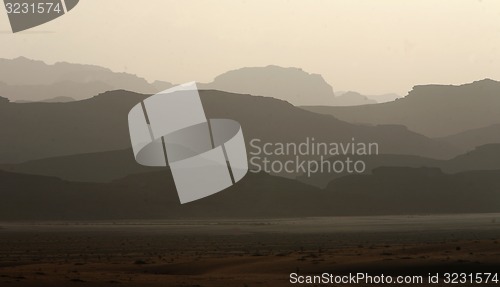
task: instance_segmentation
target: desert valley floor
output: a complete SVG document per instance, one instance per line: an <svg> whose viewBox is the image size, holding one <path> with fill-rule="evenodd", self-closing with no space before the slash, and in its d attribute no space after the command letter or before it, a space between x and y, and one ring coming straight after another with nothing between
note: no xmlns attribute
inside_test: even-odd
<svg viewBox="0 0 500 287"><path fill-rule="evenodd" d="M430 272L499 272L500 265L500 214L476 215L345 217L260 220L215 220L163 221L4 223L0 224L0 286L249 286L290 286L288 274L295 272L306 274L365 272L375 275L426 275Z"/></svg>

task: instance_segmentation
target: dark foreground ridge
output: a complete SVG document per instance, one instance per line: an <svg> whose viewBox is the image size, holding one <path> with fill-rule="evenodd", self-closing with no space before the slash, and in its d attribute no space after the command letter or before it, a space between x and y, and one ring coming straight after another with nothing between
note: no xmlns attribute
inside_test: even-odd
<svg viewBox="0 0 500 287"><path fill-rule="evenodd" d="M0 172L0 220L62 220L133 219L206 218L266 218L345 215L422 214L457 213L481 213L500 212L499 202L500 198L500 170L492 171L475 171L452 174L446 174L435 168L381 168L374 170L373 175L357 175L340 178L331 182L325 190L320 189L292 180L261 173L257 174L250 173L239 183L217 194L188 204L180 205L170 172L167 170L137 174L109 183L83 183L64 181L57 178L6 172Z"/></svg>

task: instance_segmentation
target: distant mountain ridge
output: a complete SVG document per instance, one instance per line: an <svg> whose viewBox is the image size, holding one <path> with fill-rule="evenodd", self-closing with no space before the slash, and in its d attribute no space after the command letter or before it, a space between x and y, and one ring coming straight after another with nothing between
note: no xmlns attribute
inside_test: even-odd
<svg viewBox="0 0 500 287"><path fill-rule="evenodd" d="M357 92L351 91L347 91L349 92L344 92L340 94L337 93L336 97L335 98L335 106L354 106L370 104L376 104L377 102L376 100L368 98L368 97L361 94Z"/></svg>
<svg viewBox="0 0 500 287"><path fill-rule="evenodd" d="M102 82L92 82L82 83L67 81L63 81L59 82L56 82L52 84L42 85L8 85L0 82L0 95L8 99L13 102L42 102L56 98L67 97L71 94L71 98L80 100L89 98L97 94L114 89L112 86Z"/></svg>
<svg viewBox="0 0 500 287"><path fill-rule="evenodd" d="M165 82L158 82L149 83L144 79L132 74L114 72L109 69L93 65L71 64L73 63L60 62L50 65L40 61L28 59L23 57L12 59L0 59L0 96L8 98L12 101L40 101L56 97L65 96L69 96L77 100L89 98L97 94L111 90L124 89L141 93L155 93L172 86L172 84Z"/></svg>
<svg viewBox="0 0 500 287"><path fill-rule="evenodd" d="M94 95L108 91L122 89L140 93L149 94L160 92L174 85L165 81L156 81L149 83L145 79L132 74L114 72L107 68L94 65L88 65L60 62L50 65L38 60L33 60L23 57L12 59L0 59L0 95L9 99L14 102L37 102L64 96L68 96L78 100L89 98ZM332 87L325 81L321 75L306 72L299 68L286 68L273 65L263 67L247 67L226 72L216 77L213 82L199 85L202 89L213 89L243 94L260 95L285 100L295 105L320 105L347 106L373 104L375 100L355 92L347 92L335 97Z"/></svg>
<svg viewBox="0 0 500 287"><path fill-rule="evenodd" d="M333 89L319 74L311 74L299 68L286 68L274 65L270 65L265 67L247 67L226 72L216 77L211 83L198 85L203 89L212 89L242 94L250 94L260 96L273 97L277 99L288 101L294 105L303 105L313 103L329 105L333 105L335 100Z"/></svg>
<svg viewBox="0 0 500 287"><path fill-rule="evenodd" d="M364 94L354 91L335 91L335 94L337 98L339 98L348 93L353 93L357 94L361 96L360 99L361 101L356 102L353 104L349 104L351 105L350 106L359 105L378 103L381 103L390 102L402 97L399 95L394 93L390 93L374 95L368 95ZM336 106L349 106L350 105L345 104L339 104Z"/></svg>
<svg viewBox="0 0 500 287"><path fill-rule="evenodd" d="M388 103L351 107L308 106L303 108L307 110L319 113L332 115L342 120L353 123L382 124L394 124L403 125L416 132L431 137L443 137L463 132L468 130L481 128L500 123L500 82L488 79L458 86L446 85L435 85L415 86L406 97Z"/></svg>
<svg viewBox="0 0 500 287"><path fill-rule="evenodd" d="M206 89L212 89L242 94L248 94L271 97L289 102L295 106L308 105L345 106L354 106L372 104L379 102L391 101L400 96L393 94L388 94L376 96L366 96L354 91L334 92L333 88L320 74L310 73L296 67L282 67L274 65L270 65L262 67L246 67L234 70L228 71L218 76L210 83L200 84L199 87Z"/></svg>

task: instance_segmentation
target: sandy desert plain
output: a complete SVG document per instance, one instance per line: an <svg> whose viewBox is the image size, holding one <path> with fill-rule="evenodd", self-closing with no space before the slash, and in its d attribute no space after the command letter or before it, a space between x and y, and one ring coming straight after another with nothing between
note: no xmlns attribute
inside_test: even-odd
<svg viewBox="0 0 500 287"><path fill-rule="evenodd" d="M319 275L324 272L343 274L362 272L372 275L421 275L425 277L430 273L461 272L500 272L500 214L476 214L471 215L348 217L303 218L293 219L247 219L93 222L4 222L0 224L0 286L239 286L243 287L262 286L291 286L289 275L295 272L301 275ZM342 286L333 284L307 286ZM494 286L497 284L482 284L482 286ZM442 283L432 286L446 286Z"/></svg>

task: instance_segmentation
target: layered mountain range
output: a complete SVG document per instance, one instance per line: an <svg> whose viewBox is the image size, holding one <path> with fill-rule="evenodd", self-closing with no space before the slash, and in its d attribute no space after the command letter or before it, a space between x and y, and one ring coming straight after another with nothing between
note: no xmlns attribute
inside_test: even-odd
<svg viewBox="0 0 500 287"><path fill-rule="evenodd" d="M40 61L33 60L23 57L13 59L0 59L0 95L9 99L13 102L38 102L42 101L67 102L69 93L72 99L77 100L86 99L107 91L121 89L141 93L155 93L173 87L171 83L164 81L158 81L149 82L145 79L132 74L114 72L109 69L93 65L85 65L61 62L50 65ZM373 96L367 96L351 91L334 94L332 86L324 80L321 75L307 72L299 68L286 68L273 65L263 67L249 67L226 72L216 77L211 83L198 84L201 89L213 89L242 94L248 94L272 97L290 102L296 105L321 105L350 106L376 103L391 100L399 96L392 94Z"/></svg>
<svg viewBox="0 0 500 287"><path fill-rule="evenodd" d="M5 103L0 105L0 127L6 139L0 142L0 163L14 163L50 157L124 149L130 147L127 115L131 108L148 96L126 91L111 91L86 100L64 103ZM403 126L389 125L370 126L347 123L330 116L310 112L294 106L286 102L272 98L236 94L212 90L199 92L208 118L228 118L236 120L242 125L247 142L253 139L259 139L264 142L299 143L309 138L313 138L319 142L350 142L353 138L360 142L374 142L380 146L380 152L384 154L405 154L441 158L447 158L459 154L460 150L445 142L434 140L410 131Z"/></svg>
<svg viewBox="0 0 500 287"><path fill-rule="evenodd" d="M108 70L93 66L76 67L71 64L50 65L25 59L0 61L0 66L8 66L12 73L0 72L0 97L0 220L63 220L242 217L287 217L310 216L499 212L500 182L500 83L489 79L458 86L427 85L415 87L406 97L387 103L358 106L298 106L291 103L306 103L310 100L332 104L341 96L333 94L333 88L319 76L293 68L268 67L243 69L220 76L212 84L202 84L201 99L208 118L226 118L236 120L241 124L247 147L253 138L265 143L303 143L307 138L326 143L359 142L378 143L380 154L368 156L346 155L328 158L327 162L348 158L363 160L368 168L361 174L340 173L292 174L249 173L241 182L213 196L185 205L180 206L170 169L145 167L136 163L130 145L127 115L131 108L157 90L168 87L168 83L151 83L132 75L119 75ZM276 87L257 84L274 79L282 84ZM105 83L99 90L85 89L97 82ZM18 97L19 87L25 87L27 98ZM96 93L85 96L73 90L79 86L86 93ZM15 75L25 70L26 80L19 80ZM54 90L56 86L66 84L70 89ZM287 160L283 156L269 155L270 159ZM318 160L317 156L310 156L307 160ZM297 79L288 82L292 74ZM116 90L122 84L125 89ZM66 72L55 73L54 69ZM138 93L127 89L143 91Z"/></svg>
<svg viewBox="0 0 500 287"><path fill-rule="evenodd" d="M332 115L341 120L353 123L363 123L372 125L383 124L396 124L403 125L413 131L431 137L443 137L452 139L453 135L462 133L467 131L476 130L475 136L480 136L481 130L488 133L484 128L500 124L500 82L489 79L486 79L467 84L455 86L451 85L435 85L415 86L406 97L391 102L373 105L368 105L352 107L313 106L303 107L305 109L319 113Z"/></svg>

